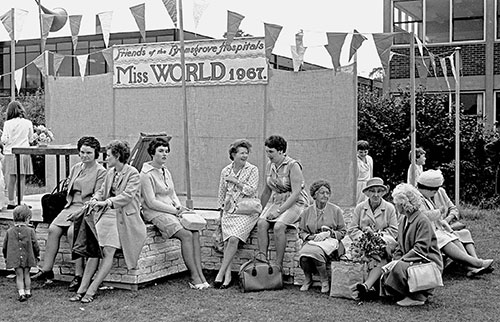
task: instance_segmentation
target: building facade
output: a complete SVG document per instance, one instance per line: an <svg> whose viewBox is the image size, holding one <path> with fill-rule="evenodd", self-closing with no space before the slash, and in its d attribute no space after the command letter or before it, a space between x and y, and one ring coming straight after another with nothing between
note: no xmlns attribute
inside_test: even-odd
<svg viewBox="0 0 500 322"><path fill-rule="evenodd" d="M395 53L390 63L390 90L394 91L399 87L405 87L409 85L410 69L409 35L403 32L414 32L424 45L424 58L429 57L429 51L433 56L444 57L459 48L461 61L460 96L460 102L465 114L483 117L490 123L500 120L500 0L384 0L384 32L396 32L393 45L391 51ZM450 60L446 59L447 71L450 87L446 83L440 63L436 62L437 74L431 67L426 79L417 76L417 85L423 85L428 92L447 93L451 108L455 99L455 84ZM416 59L421 59L419 49L415 46Z"/></svg>

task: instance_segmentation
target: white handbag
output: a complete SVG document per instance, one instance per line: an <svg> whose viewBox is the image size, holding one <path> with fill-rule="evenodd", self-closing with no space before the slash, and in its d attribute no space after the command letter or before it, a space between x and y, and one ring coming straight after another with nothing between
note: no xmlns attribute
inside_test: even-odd
<svg viewBox="0 0 500 322"><path fill-rule="evenodd" d="M207 223L207 221L200 215L193 211L187 211L180 214L180 222L185 229L194 231L198 231L204 229Z"/></svg>

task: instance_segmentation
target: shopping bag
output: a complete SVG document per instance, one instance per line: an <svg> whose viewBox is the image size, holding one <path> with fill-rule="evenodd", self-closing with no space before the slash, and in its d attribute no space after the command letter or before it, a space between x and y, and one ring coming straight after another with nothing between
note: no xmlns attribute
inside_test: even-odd
<svg viewBox="0 0 500 322"><path fill-rule="evenodd" d="M356 284L363 283L367 275L367 269L366 264L349 261L331 261L331 281L330 296L350 299L359 300L359 293L356 288Z"/></svg>

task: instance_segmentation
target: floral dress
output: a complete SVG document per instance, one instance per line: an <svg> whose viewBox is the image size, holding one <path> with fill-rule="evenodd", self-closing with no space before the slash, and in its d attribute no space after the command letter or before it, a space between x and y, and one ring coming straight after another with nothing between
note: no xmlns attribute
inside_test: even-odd
<svg viewBox="0 0 500 322"><path fill-rule="evenodd" d="M232 162L221 171L218 197L219 206L224 210L221 219L221 223L223 238L224 242L230 237L236 237L245 243L250 233L255 226L259 217L259 213L249 214L238 214L234 213L237 202L243 198L257 198L257 191L259 176L258 168L247 161L244 167L235 174ZM236 185L225 180L226 177L231 175L235 176L243 184L243 188L240 188Z"/></svg>

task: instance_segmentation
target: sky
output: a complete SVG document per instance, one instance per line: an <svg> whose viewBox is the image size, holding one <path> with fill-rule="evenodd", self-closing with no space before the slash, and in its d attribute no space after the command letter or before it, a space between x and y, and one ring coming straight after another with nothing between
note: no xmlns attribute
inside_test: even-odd
<svg viewBox="0 0 500 322"><path fill-rule="evenodd" d="M358 51L358 74L367 76L372 69L381 65L370 34L383 32L383 0L309 0L305 1L289 0L204 0L209 4L202 16L199 25L195 28L193 16L193 0L183 0L184 30L220 39L227 28L227 10L233 11L245 16L240 26L243 31L254 36L264 36L264 23L280 24L283 28L273 50L274 54L291 57L290 46L295 44L295 34L303 29L304 34L304 46L308 47L305 54L305 61L332 68L331 58L324 47L327 43L326 32L351 32L355 29L369 38ZM161 0L41 0L43 5L50 9L62 7L71 15L83 15L80 31L80 35L95 34L95 14L106 11L113 11L112 26L111 32L139 31L129 8L142 3L146 4L145 20L147 30L175 28ZM23 9L29 12L25 19L20 39L40 38L38 7L35 0L0 0L0 15L13 8ZM49 37L71 36L68 22L59 32L50 33ZM341 64L347 64L348 46L350 39L348 35L341 58ZM10 39L5 29L0 26L0 41L6 41Z"/></svg>

